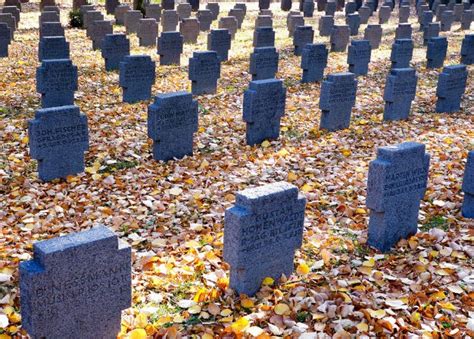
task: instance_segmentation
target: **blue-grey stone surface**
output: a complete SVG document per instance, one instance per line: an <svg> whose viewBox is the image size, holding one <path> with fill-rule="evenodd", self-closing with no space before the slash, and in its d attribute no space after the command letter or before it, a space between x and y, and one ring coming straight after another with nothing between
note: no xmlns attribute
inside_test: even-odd
<svg viewBox="0 0 474 339"><path fill-rule="evenodd" d="M175 6L175 0L163 0L162 3L163 9L166 10L174 10Z"/></svg>
<svg viewBox="0 0 474 339"><path fill-rule="evenodd" d="M155 47L157 43L158 31L159 30L158 26L158 22L153 18L144 18L139 20L137 35L139 39L139 45L142 46L147 46L147 47L151 46Z"/></svg>
<svg viewBox="0 0 474 339"><path fill-rule="evenodd" d="M303 69L302 82L304 83L321 81L323 79L324 71L327 65L328 51L325 44L321 43L316 44L309 44L305 46L302 53L301 65L302 71Z"/></svg>
<svg viewBox="0 0 474 339"><path fill-rule="evenodd" d="M289 277L294 268L294 252L302 245L306 199L298 191L297 187L285 182L279 182L254 188L246 189L237 193L235 206L225 211L224 250L224 260L230 264L230 287L241 293L251 296L258 292L265 277L271 277L278 281L283 273Z"/></svg>
<svg viewBox="0 0 474 339"><path fill-rule="evenodd" d="M16 24L17 28L20 21L20 10L15 6L4 6L1 11L4 13L11 14L15 19Z"/></svg>
<svg viewBox="0 0 474 339"><path fill-rule="evenodd" d="M294 55L300 56L303 52L303 48L308 44L312 44L313 43L314 35L314 31L312 27L313 26L301 26L297 27L294 33L293 37Z"/></svg>
<svg viewBox="0 0 474 339"><path fill-rule="evenodd" d="M384 91L384 99L385 103L384 112L384 120L403 120L408 119L411 108L411 104L416 95L417 82L418 78L415 69L411 68L402 68L400 69L392 69L387 78Z"/></svg>
<svg viewBox="0 0 474 339"><path fill-rule="evenodd" d="M296 28L296 27L305 25L304 17L303 16L298 14L299 15L291 15L288 19L288 27L289 37L292 37Z"/></svg>
<svg viewBox="0 0 474 339"><path fill-rule="evenodd" d="M215 51L218 55L221 61L228 61L228 52L231 47L231 42L232 38L231 35L227 29L213 29L208 35L207 45L207 49L210 50Z"/></svg>
<svg viewBox="0 0 474 339"><path fill-rule="evenodd" d="M207 9L203 9L205 10L199 10L196 16L199 22L200 30L201 31L209 31L213 20L213 15L211 11Z"/></svg>
<svg viewBox="0 0 474 339"><path fill-rule="evenodd" d="M148 135L153 141L153 158L156 160L168 161L174 158L181 158L187 155L193 155L193 135L198 129L198 106L197 101L192 99L192 94L187 92L175 92L156 96L155 101L148 109Z"/></svg>
<svg viewBox="0 0 474 339"><path fill-rule="evenodd" d="M363 24L367 24L371 15L371 10L367 5L363 5L360 9L359 7L358 13L360 17L360 23Z"/></svg>
<svg viewBox="0 0 474 339"><path fill-rule="evenodd" d="M137 10L130 10L125 13L124 18L124 24L126 28L126 33L128 34L137 33L138 29L139 20L143 18L143 15L141 11Z"/></svg>
<svg viewBox="0 0 474 339"><path fill-rule="evenodd" d="M244 15L245 16L247 12L247 7L245 3L236 3L234 6L234 8L241 9L243 11Z"/></svg>
<svg viewBox="0 0 474 339"><path fill-rule="evenodd" d="M273 23L272 16L270 15L258 15L256 20L255 21L255 29L259 28L260 27L269 27L273 28Z"/></svg>
<svg viewBox="0 0 474 339"><path fill-rule="evenodd" d="M125 4L120 4L122 5L118 5L115 10L114 13L115 20L117 25L124 25L124 17L126 12L130 10L131 10L130 6Z"/></svg>
<svg viewBox="0 0 474 339"><path fill-rule="evenodd" d="M178 3L176 9L178 16L180 20L186 19L190 17L191 17L192 8L190 4L185 2L186 3Z"/></svg>
<svg viewBox="0 0 474 339"><path fill-rule="evenodd" d="M107 34L113 34L113 30L112 21L104 20L99 20L92 22L89 27L90 37L92 39L93 45L93 49L96 50L100 50L104 39Z"/></svg>
<svg viewBox="0 0 474 339"><path fill-rule="evenodd" d="M425 46L427 45L430 38L437 37L439 36L440 28L440 24L437 22L433 22L435 23L430 23L426 26L424 27L423 34L423 43Z"/></svg>
<svg viewBox="0 0 474 339"><path fill-rule="evenodd" d="M334 17L332 16L325 15L320 17L318 25L319 36L330 36L334 25Z"/></svg>
<svg viewBox="0 0 474 339"><path fill-rule="evenodd" d="M94 10L86 10L83 14L83 27L87 29L94 21L99 20L104 20L104 17L101 11L93 9Z"/></svg>
<svg viewBox="0 0 474 339"><path fill-rule="evenodd" d="M258 80L269 79L274 78L278 70L279 55L274 47L264 47L260 48L255 48L253 52L250 57L250 66L249 73L252 74L252 80Z"/></svg>
<svg viewBox="0 0 474 339"><path fill-rule="evenodd" d="M41 66L37 68L36 80L37 86L37 92L42 94L41 103L43 108L61 106L65 106L74 104L74 93L78 88L78 76L77 67L73 65L71 60L67 59L57 59L55 60L47 60L43 61Z"/></svg>
<svg viewBox="0 0 474 339"><path fill-rule="evenodd" d="M126 56L130 55L130 42L125 34L107 34L103 40L101 52L103 57L105 61L105 67L107 71L116 70L120 69L120 63Z"/></svg>
<svg viewBox="0 0 474 339"><path fill-rule="evenodd" d="M347 60L349 67L349 72L353 73L356 75L366 75L368 72L368 67L371 57L371 48L369 40L352 40L349 46L348 51L348 56Z"/></svg>
<svg viewBox="0 0 474 339"><path fill-rule="evenodd" d="M189 78L192 82L192 94L196 95L207 94L216 94L217 82L220 76L220 59L215 51L195 51L192 58L189 59Z"/></svg>
<svg viewBox="0 0 474 339"><path fill-rule="evenodd" d="M399 39L394 42L392 46L391 55L390 59L392 68L410 68L410 62L412 58L414 45L412 39Z"/></svg>
<svg viewBox="0 0 474 339"><path fill-rule="evenodd" d="M313 17L315 7L314 0L304 0L303 5L303 16L306 17Z"/></svg>
<svg viewBox="0 0 474 339"><path fill-rule="evenodd" d="M120 62L120 85L123 89L123 101L129 103L137 102L143 100L147 100L151 98L151 88L155 81L155 64L148 55L133 55L129 56L125 56L122 62Z"/></svg>
<svg viewBox="0 0 474 339"><path fill-rule="evenodd" d="M261 143L265 140L274 139L278 139L280 131L280 121L285 112L286 90L281 80L271 79L265 80L251 81L249 87L244 93L243 112L243 119L246 123L246 141L248 145L253 145Z"/></svg>
<svg viewBox="0 0 474 339"><path fill-rule="evenodd" d="M245 11L241 8L233 8L228 12L228 16L235 17L237 20L239 30L242 26L243 21L245 17Z"/></svg>
<svg viewBox="0 0 474 339"><path fill-rule="evenodd" d="M372 50L374 49L378 49L380 45L383 31L381 25L377 24L368 24L364 32L364 40L369 40Z"/></svg>
<svg viewBox="0 0 474 339"><path fill-rule="evenodd" d="M334 16L336 11L336 3L333 1L329 1L326 3L325 10L325 15L329 15Z"/></svg>
<svg viewBox="0 0 474 339"><path fill-rule="evenodd" d="M45 11L42 11L39 17L39 25L40 27L42 23L47 22L60 22L60 18L59 13L58 13L54 11L49 12Z"/></svg>
<svg viewBox="0 0 474 339"><path fill-rule="evenodd" d="M70 55L70 51L69 44L64 37L58 36L60 37L44 37L40 39L39 46L38 55L39 61L54 59L69 59Z"/></svg>
<svg viewBox="0 0 474 339"><path fill-rule="evenodd" d="M176 31L179 20L178 13L174 10L166 10L166 9L162 11L161 21L162 27L162 32L172 32Z"/></svg>
<svg viewBox="0 0 474 339"><path fill-rule="evenodd" d="M429 39L427 47L427 52L426 56L427 60L427 68L439 68L443 66L445 58L447 53L448 43L446 37L434 37Z"/></svg>
<svg viewBox="0 0 474 339"><path fill-rule="evenodd" d="M11 41L11 31L7 24L5 23L0 23L0 57L8 57L8 46L10 45Z"/></svg>
<svg viewBox="0 0 474 339"><path fill-rule="evenodd" d="M184 39L182 35L178 32L162 32L158 39L157 46L157 51L160 56L160 65L180 65L180 57L183 50Z"/></svg>
<svg viewBox="0 0 474 339"><path fill-rule="evenodd" d="M120 4L119 0L106 0L105 3L106 13L109 14L114 14L115 10Z"/></svg>
<svg viewBox="0 0 474 339"><path fill-rule="evenodd" d="M182 34L184 41L184 43L188 43L195 44L199 35L200 29L199 21L195 18L186 18L188 19L183 19L180 24L180 33Z"/></svg>
<svg viewBox="0 0 474 339"><path fill-rule="evenodd" d="M145 10L145 17L148 18L152 18L156 20L156 22L160 22L161 18L162 8L161 4L153 3L155 4L150 4L146 5Z"/></svg>
<svg viewBox="0 0 474 339"><path fill-rule="evenodd" d="M411 24L407 23L401 23L397 26L396 31L395 38L396 40L401 39L412 39L412 29Z"/></svg>
<svg viewBox="0 0 474 339"><path fill-rule="evenodd" d="M467 161L465 168L462 189L464 193L464 199L462 209L462 213L465 218L474 218L474 151L469 151Z"/></svg>
<svg viewBox="0 0 474 339"><path fill-rule="evenodd" d="M14 37L14 33L17 27L16 19L15 18L12 14L8 13L0 13L0 23L6 23L10 29L11 31L11 38L13 41Z"/></svg>
<svg viewBox="0 0 474 339"><path fill-rule="evenodd" d="M22 326L33 338L68 338L72 339L89 338L114 339L120 331L121 311L131 306L131 251L129 246L121 242L113 232L104 226L98 226L89 230L35 243L33 247L34 259L20 263L20 287Z"/></svg>
<svg viewBox="0 0 474 339"><path fill-rule="evenodd" d="M399 23L407 23L410 15L410 7L409 5L407 6L401 6L399 9Z"/></svg>
<svg viewBox="0 0 474 339"><path fill-rule="evenodd" d="M233 40L238 29L238 23L236 18L232 16L228 16L226 17L222 17L219 19L218 26L219 29L227 29L231 35L231 37Z"/></svg>
<svg viewBox="0 0 474 339"><path fill-rule="evenodd" d="M461 63L468 65L474 64L474 34L466 34L462 42L461 53Z"/></svg>
<svg viewBox="0 0 474 339"><path fill-rule="evenodd" d="M423 31L429 24L433 22L434 15L432 11L428 10L427 11L423 11L420 21L420 30Z"/></svg>
<svg viewBox="0 0 474 339"><path fill-rule="evenodd" d="M439 76L436 94L438 98L436 105L436 112L444 112L449 113L459 111L462 97L465 91L468 74L466 65L461 64L457 65L452 65L444 67L442 72Z"/></svg>
<svg viewBox="0 0 474 339"><path fill-rule="evenodd" d="M320 129L324 129L332 131L348 128L350 124L351 114L352 108L355 104L357 88L357 81L355 78L355 74L347 72L330 74L327 79L322 83L320 99L320 108L322 112L320 125Z"/></svg>
<svg viewBox="0 0 474 339"><path fill-rule="evenodd" d="M357 4L355 2L351 1L350 1L345 4L345 13L346 17L350 15L351 14L355 13L357 10Z"/></svg>
<svg viewBox="0 0 474 339"><path fill-rule="evenodd" d="M206 9L208 9L212 12L213 16L213 20L216 20L218 18L220 10L220 6L219 3L207 3L206 5Z"/></svg>
<svg viewBox="0 0 474 339"><path fill-rule="evenodd" d="M260 47L274 47L275 43L275 33L272 27L259 27L255 29L253 39L253 47L259 48Z"/></svg>
<svg viewBox="0 0 474 339"><path fill-rule="evenodd" d="M360 16L356 13L351 13L353 14L349 14L346 18L346 23L349 27L351 36L355 36L358 35L360 24Z"/></svg>
<svg viewBox="0 0 474 339"><path fill-rule="evenodd" d="M350 39L350 30L349 26L345 25L334 25L332 29L330 38L331 50L333 52L345 52Z"/></svg>
<svg viewBox="0 0 474 339"><path fill-rule="evenodd" d="M87 117L79 112L79 108L75 106L62 106L37 110L34 119L29 121L28 127L30 154L32 158L38 160L38 166L39 178L44 181L49 181L58 178L65 178L69 175L73 175L84 171L84 153L88 148L88 130Z"/></svg>
<svg viewBox="0 0 474 339"><path fill-rule="evenodd" d="M440 30L444 32L449 31L451 30L452 22L453 24L454 18L453 11L449 10L447 10L442 13L440 23Z"/></svg>
<svg viewBox="0 0 474 339"><path fill-rule="evenodd" d="M385 5L379 8L379 24L384 24L388 22L390 18L391 14L391 9L389 6L385 6Z"/></svg>
<svg viewBox="0 0 474 339"><path fill-rule="evenodd" d="M394 146L380 147L377 152L377 159L371 162L369 166L366 204L370 211L368 238L368 244L383 252L389 251L399 240L404 239L416 234L420 204L420 200L424 197L427 185L430 157L425 151L425 146L419 143L411 142L407 142Z"/></svg>
<svg viewBox="0 0 474 339"><path fill-rule="evenodd" d="M40 31L40 38L50 36L64 36L64 29L61 24L62 23L56 22L46 22L41 24Z"/></svg>
<svg viewBox="0 0 474 339"><path fill-rule="evenodd" d="M464 30L470 30L471 25L473 20L474 15L473 14L473 10L464 10L461 20L461 29Z"/></svg>
<svg viewBox="0 0 474 339"><path fill-rule="evenodd" d="M259 8L260 10L264 10L269 9L270 5L270 0L259 0Z"/></svg>

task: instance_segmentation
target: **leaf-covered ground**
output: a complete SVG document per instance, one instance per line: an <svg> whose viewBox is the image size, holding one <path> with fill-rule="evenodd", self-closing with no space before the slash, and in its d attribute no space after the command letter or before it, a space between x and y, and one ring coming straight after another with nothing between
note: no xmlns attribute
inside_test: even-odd
<svg viewBox="0 0 474 339"><path fill-rule="evenodd" d="M38 4L27 4L8 59L0 59L0 339L22 336L18 291L18 262L32 258L32 242L81 230L97 224L106 224L133 247L133 307L124 312L121 338L196 335L204 338L253 336L261 338L297 336L314 337L389 336L464 337L474 335L474 241L473 222L460 217L462 175L467 152L474 148L474 74L472 65L461 111L453 114L434 114L437 78L440 70L427 70L421 34L414 16L409 21L413 23L415 46L413 64L419 75L417 94L409 121L383 122L383 91L397 19L395 14L386 26L381 48L373 52L369 75L359 79L357 100L349 129L332 133L318 131L321 112L318 107L320 84L301 84L300 58L292 55L292 42L286 30L286 12L279 11L279 4L272 4L277 49L281 52L278 77L287 85L287 105L280 139L254 147L245 146L245 124L242 119L242 98L250 78L248 70L257 5L251 2L242 29L237 33L228 62L223 63L217 95L198 96L200 118L193 156L166 163L154 162L146 129L147 103L122 104L117 72L106 73L100 51L94 51L83 30L67 29L66 36L71 45L71 58L79 70L79 90L76 94L76 103L89 119L91 148L86 154L86 172L65 181L43 183L38 180L35 161L30 158L28 150L27 124L40 104L35 84L38 36ZM234 192L245 188L284 179L298 186L308 198L303 248L295 254L295 274L276 285L267 278L261 291L253 298L235 295L228 287L228 267L222 260L224 211L234 203ZM421 206L418 235L402 242L388 254L382 256L366 246L368 211L365 204L368 163L375 158L376 148L409 140L425 143L432 157L427 194ZM154 94L191 89L187 77L187 60L194 50L206 50L206 35L201 33L197 45L186 45L181 66L158 66ZM458 64L460 44L464 34L455 23L452 31L441 35L448 37L449 46L446 64ZM326 74L347 70L346 53L330 53ZM149 54L159 64L155 49L138 47L138 39L132 35L132 54ZM317 31L318 14L307 21ZM234 4L221 4L221 16ZM316 35L315 41L328 43L328 39ZM68 21L65 7L62 12L63 24ZM336 22L344 23L343 15L339 11ZM358 39L363 37L363 24Z"/></svg>

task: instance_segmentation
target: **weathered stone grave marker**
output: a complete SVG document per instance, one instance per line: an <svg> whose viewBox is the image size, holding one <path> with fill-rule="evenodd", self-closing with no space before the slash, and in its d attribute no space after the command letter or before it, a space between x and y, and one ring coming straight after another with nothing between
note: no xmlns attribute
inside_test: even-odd
<svg viewBox="0 0 474 339"><path fill-rule="evenodd" d="M231 38L234 39L236 33L238 28L238 23L236 18L232 16L229 16L225 17L221 17L218 23L219 30L220 29L227 29L231 35Z"/></svg>
<svg viewBox="0 0 474 339"><path fill-rule="evenodd" d="M369 40L372 49L378 49L380 45L383 31L381 25L379 24L369 24L366 28L364 32L364 40Z"/></svg>
<svg viewBox="0 0 474 339"><path fill-rule="evenodd" d="M175 0L163 0L161 4L162 4L163 11L164 10L174 10L175 6Z"/></svg>
<svg viewBox="0 0 474 339"><path fill-rule="evenodd" d="M8 48L11 42L11 30L6 23L0 23L0 57L8 57Z"/></svg>
<svg viewBox="0 0 474 339"><path fill-rule="evenodd" d="M410 6L401 6L399 9L399 23L408 23L408 21L410 14Z"/></svg>
<svg viewBox="0 0 474 339"><path fill-rule="evenodd" d="M208 35L207 46L207 50L211 50L216 52L221 61L228 61L228 52L231 47L231 35L227 29L213 29Z"/></svg>
<svg viewBox="0 0 474 339"><path fill-rule="evenodd" d="M195 51L192 58L189 59L189 78L192 82L192 95L211 94L216 93L217 81L220 76L220 61L216 51Z"/></svg>
<svg viewBox="0 0 474 339"><path fill-rule="evenodd" d="M450 31L452 26L453 20L454 20L453 11L447 10L442 13L442 14L440 22L440 30L444 32L446 31Z"/></svg>
<svg viewBox="0 0 474 339"><path fill-rule="evenodd" d="M297 27L294 33L293 41L294 49L294 54L298 56L302 54L303 49L307 44L311 44L313 43L314 35L314 31L312 27L313 26L301 26Z"/></svg>
<svg viewBox="0 0 474 339"><path fill-rule="evenodd" d="M322 36L330 36L334 25L334 20L333 16L327 16L325 15L320 17L318 25L319 35Z"/></svg>
<svg viewBox="0 0 474 339"><path fill-rule="evenodd" d="M397 69L392 69L387 78L384 93L384 99L385 103L384 112L384 120L388 121L399 120L406 120L409 116L411 108L411 104L415 97L418 77L417 77L415 69L411 68L399 68Z"/></svg>
<svg viewBox="0 0 474 339"><path fill-rule="evenodd" d="M360 19L360 23L363 24L367 24L371 15L371 10L368 6L364 5L358 10L358 11Z"/></svg>
<svg viewBox="0 0 474 339"><path fill-rule="evenodd" d="M191 17L192 8L190 4L188 3L178 3L176 10L178 14L179 20L181 20L186 19Z"/></svg>
<svg viewBox="0 0 474 339"><path fill-rule="evenodd" d="M427 52L426 56L427 60L427 68L439 68L443 66L445 57L446 57L448 45L447 38L445 37L434 37L429 40L427 48Z"/></svg>
<svg viewBox="0 0 474 339"><path fill-rule="evenodd" d="M37 68L36 80L37 86L37 92L42 94L41 103L43 108L72 105L74 104L74 93L78 87L78 78L77 67L73 65L71 60L67 59L60 59L58 60L44 60L39 68Z"/></svg>
<svg viewBox="0 0 474 339"><path fill-rule="evenodd" d="M138 26L137 35L139 39L139 46L156 46L158 34L158 25L157 21L153 18L147 18L143 19L140 19Z"/></svg>
<svg viewBox="0 0 474 339"><path fill-rule="evenodd" d="M461 63L468 65L474 64L474 34L466 34L462 42L461 51Z"/></svg>
<svg viewBox="0 0 474 339"><path fill-rule="evenodd" d="M430 23L424 28L423 35L423 43L425 46L427 45L429 40L434 37L438 37L439 36L440 28L440 24L438 23Z"/></svg>
<svg viewBox="0 0 474 339"><path fill-rule="evenodd" d="M119 79L120 85L123 89L123 102L132 103L151 98L151 88L155 81L155 64L148 55L131 55L125 56L122 62L120 62L120 75Z"/></svg>
<svg viewBox="0 0 474 339"><path fill-rule="evenodd" d="M84 12L83 17L83 27L87 29L94 21L100 20L104 20L104 16L103 15L100 11L96 10L88 10Z"/></svg>
<svg viewBox="0 0 474 339"><path fill-rule="evenodd" d="M200 30L199 21L195 18L190 18L186 19L183 19L180 24L180 33L182 34L184 41L184 43L188 43L195 44L197 41L199 34Z"/></svg>
<svg viewBox="0 0 474 339"><path fill-rule="evenodd" d="M253 46L254 47L258 48L259 47L274 47L275 41L275 34L274 30L270 27L262 27L258 28L254 31Z"/></svg>
<svg viewBox="0 0 474 339"><path fill-rule="evenodd" d="M288 25L289 37L292 37L296 28L296 27L305 25L304 17L301 15L293 15L288 18Z"/></svg>
<svg viewBox="0 0 474 339"><path fill-rule="evenodd" d="M130 42L125 34L109 34L104 37L101 52L103 57L105 61L105 67L107 71L116 70L120 69L120 62L126 57L124 56L130 55Z"/></svg>
<svg viewBox="0 0 474 339"><path fill-rule="evenodd" d="M391 9L389 6L385 6L385 5L381 7L379 11L379 24L385 24L389 21L391 14Z"/></svg>
<svg viewBox="0 0 474 339"><path fill-rule="evenodd" d="M250 57L250 66L249 73L252 74L252 80L258 80L269 79L274 78L278 70L279 55L274 47L263 47L259 48L255 48L253 52Z"/></svg>
<svg viewBox="0 0 474 339"><path fill-rule="evenodd" d="M355 36L358 34L360 25L360 18L358 14L356 13L351 13L353 14L349 14L346 18L346 23L349 27L351 36Z"/></svg>
<svg viewBox="0 0 474 339"><path fill-rule="evenodd" d="M349 26L345 25L334 25L331 34L330 38L331 50L333 52L345 52L350 39L350 31Z"/></svg>
<svg viewBox="0 0 474 339"><path fill-rule="evenodd" d="M10 30L11 41L12 40L14 39L14 33L16 29L16 21L12 14L6 13L0 13L0 23L6 23Z"/></svg>
<svg viewBox="0 0 474 339"><path fill-rule="evenodd" d="M349 46L348 51L348 56L347 60L349 67L349 72L353 73L356 75L366 75L368 72L368 65L370 61L371 57L371 48L369 40L352 40Z"/></svg>
<svg viewBox="0 0 474 339"><path fill-rule="evenodd" d="M100 21L94 21L90 26L90 33L93 44L93 50L97 50L101 49L102 43L104 39L107 34L113 34L113 30L112 21L102 20L98 20Z"/></svg>
<svg viewBox="0 0 474 339"><path fill-rule="evenodd" d="M255 23L255 29L262 27L269 27L273 28L273 21L271 16L267 16L259 15L256 20Z"/></svg>
<svg viewBox="0 0 474 339"><path fill-rule="evenodd" d="M203 10L199 10L197 14L197 18L199 22L200 27L200 31L209 31L213 20L213 15L211 11L207 9Z"/></svg>
<svg viewBox="0 0 474 339"><path fill-rule="evenodd" d="M128 5L123 4L118 6L117 6L114 13L115 19L117 25L124 25L125 21L125 13L131 10L130 6Z"/></svg>
<svg viewBox="0 0 474 339"><path fill-rule="evenodd" d="M410 62L412 58L413 54L413 47L414 47L412 39L399 39L394 42L392 46L391 57L390 56L391 64L391 68L406 68L410 67Z"/></svg>
<svg viewBox="0 0 474 339"><path fill-rule="evenodd" d="M47 22L60 22L60 17L58 13L53 11L49 12L41 12L40 16L39 17L39 25L40 27L42 23Z"/></svg>
<svg viewBox="0 0 474 339"><path fill-rule="evenodd" d="M404 39L412 39L412 29L411 24L407 23L400 23L396 29L395 40Z"/></svg>
<svg viewBox="0 0 474 339"><path fill-rule="evenodd" d="M145 9L145 17L148 18L152 18L154 19L159 23L161 19L162 8L160 4L148 4Z"/></svg>
<svg viewBox="0 0 474 339"><path fill-rule="evenodd" d="M233 17L235 17L237 20L239 30L240 29L242 25L243 21L245 17L245 11L241 8L234 8L229 11L228 16Z"/></svg>
<svg viewBox="0 0 474 339"><path fill-rule="evenodd" d="M128 34L137 33L138 31L139 22L143 17L143 15L141 11L135 10L130 10L125 13L124 18L124 22L126 29L126 33Z"/></svg>
<svg viewBox="0 0 474 339"><path fill-rule="evenodd" d="M305 83L321 81L323 79L324 69L327 67L328 51L325 44L319 43L317 44L310 44L306 45L303 49L301 63L301 68L303 69L302 82Z"/></svg>
<svg viewBox="0 0 474 339"><path fill-rule="evenodd" d="M439 76L436 94L438 98L436 105L436 112L443 113L441 112L450 113L455 112L460 110L462 96L465 91L468 73L467 70L466 65L461 64L459 65L452 65L444 67L442 72Z"/></svg>
<svg viewBox="0 0 474 339"><path fill-rule="evenodd" d="M313 17L315 7L314 0L304 0L303 3L303 16L306 17L310 18Z"/></svg>
<svg viewBox="0 0 474 339"><path fill-rule="evenodd" d="M70 59L70 49L69 44L64 37L44 37L40 39L39 46L38 55L39 61L55 59Z"/></svg>
<svg viewBox="0 0 474 339"><path fill-rule="evenodd" d="M473 20L473 11L471 10L464 10L461 21L461 29L464 30L469 30L472 22Z"/></svg>
<svg viewBox="0 0 474 339"><path fill-rule="evenodd" d="M15 6L6 6L2 8L2 13L6 14L10 14L15 18L16 28L18 28L18 25L20 21L20 10Z"/></svg>
<svg viewBox="0 0 474 339"><path fill-rule="evenodd" d="M336 6L337 6L335 2L333 1L327 1L325 8L325 15L327 15L334 16L336 11Z"/></svg>
<svg viewBox="0 0 474 339"><path fill-rule="evenodd" d="M468 157L465 169L463 181L462 190L464 193L464 198L462 208L462 215L466 218L474 218L474 151L470 151L468 154Z"/></svg>
<svg viewBox="0 0 474 339"><path fill-rule="evenodd" d="M183 47L184 41L183 36L178 32L162 32L158 39L157 46L157 51L160 56L160 65L174 65L172 64L180 65L180 56L183 51Z"/></svg>
<svg viewBox="0 0 474 339"><path fill-rule="evenodd" d="M163 10L162 13L161 23L162 25L162 31L165 32L174 32L176 31L179 20L177 12L174 10Z"/></svg>
<svg viewBox="0 0 474 339"><path fill-rule="evenodd" d="M120 4L119 0L107 0L105 1L105 5L106 13L109 14L114 14L115 10Z"/></svg>
<svg viewBox="0 0 474 339"><path fill-rule="evenodd" d="M219 3L207 3L206 6L207 10L208 9L212 12L213 16L213 20L216 20L218 17L220 10L220 8Z"/></svg>

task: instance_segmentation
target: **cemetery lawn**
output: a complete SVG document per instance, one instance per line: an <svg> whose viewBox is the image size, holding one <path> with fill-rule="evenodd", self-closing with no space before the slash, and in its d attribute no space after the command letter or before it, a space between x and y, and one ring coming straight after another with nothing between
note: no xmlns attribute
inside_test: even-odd
<svg viewBox="0 0 474 339"><path fill-rule="evenodd" d="M462 178L467 151L474 149L474 66L468 67L470 73L460 113L435 114L437 76L441 70L427 70L421 32L412 14L415 47L413 63L419 77L417 92L409 121L383 122L383 88L390 65L389 58L397 21L395 13L384 31L381 47L373 52L368 76L359 77L357 97L349 129L331 133L318 131L320 84L301 84L300 57L294 56L286 28L286 12L281 12L277 3L272 4L277 48L280 54L278 77L287 88L286 116L282 120L281 138L255 147L245 146L245 124L242 119L243 93L251 79L248 71L257 3L249 3L246 18L233 43L229 61L223 64L216 95L195 96L199 104L199 131L195 134L194 155L181 160L161 163L152 160L151 140L147 138L147 107L151 101L125 105L116 72L106 72L100 51L92 51L92 44L83 30L67 29L66 36L71 46L71 58L79 71L79 89L76 93L76 103L89 119L90 149L86 154L86 172L63 181L41 183L28 150L27 124L40 104L35 82L38 35L38 4L26 4L9 58L0 59L0 232L0 339L23 336L19 312L18 263L32 257L32 243L101 224L108 226L133 247L133 307L123 313L121 338L170 337L195 334L207 339L214 336L245 337L296 336L302 332L336 334L338 339L353 336L410 335L432 337L465 337L474 334L474 223L460 216ZM282 179L298 186L308 199L303 246L295 258L295 273L276 286L270 278L255 297L237 296L228 287L228 266L222 258L225 209L233 206L235 191ZM427 193L421 205L418 234L383 255L366 246L368 213L365 203L368 163L375 158L378 147L414 140L425 144L431 159ZM200 34L197 45L186 45L180 66L158 66L152 94L192 89L187 76L188 59L194 50L206 50L206 34ZM446 65L459 63L459 54L463 33L456 22L451 32L442 33L449 41ZM330 53L326 74L347 70L346 53ZM158 61L155 49L138 47L138 38L131 36L132 54L147 54ZM317 30L319 12L315 18L305 20ZM221 4L221 15L234 5ZM343 14L339 11L335 22L343 23ZM67 21L67 9L61 11L63 23ZM329 42L316 34L315 42ZM124 27L114 27L115 32L124 31ZM357 38L363 37L363 24Z"/></svg>

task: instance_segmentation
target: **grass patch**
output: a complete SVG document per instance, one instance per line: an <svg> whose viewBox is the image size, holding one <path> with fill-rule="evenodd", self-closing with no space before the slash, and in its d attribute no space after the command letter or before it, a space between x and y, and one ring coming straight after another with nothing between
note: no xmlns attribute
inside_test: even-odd
<svg viewBox="0 0 474 339"><path fill-rule="evenodd" d="M120 170L133 168L137 166L138 166L139 162L137 161L118 161L118 162L111 164L106 165L106 166L98 171L98 173L109 173L114 172Z"/></svg>
<svg viewBox="0 0 474 339"><path fill-rule="evenodd" d="M434 216L419 228L423 232L427 232L432 229L434 228L438 228L443 230L444 231L448 231L449 227L449 224L447 220L442 216Z"/></svg>

